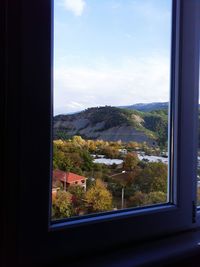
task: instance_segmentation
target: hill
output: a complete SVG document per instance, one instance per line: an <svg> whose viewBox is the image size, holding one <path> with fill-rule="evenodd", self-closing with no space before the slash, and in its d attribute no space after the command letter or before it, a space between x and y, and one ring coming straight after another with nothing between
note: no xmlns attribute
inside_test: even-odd
<svg viewBox="0 0 200 267"><path fill-rule="evenodd" d="M144 112L149 112L157 110L163 110L168 109L168 102L155 102L151 103L140 103L127 106L122 106L119 108L123 108L131 110L136 110Z"/></svg>
<svg viewBox="0 0 200 267"><path fill-rule="evenodd" d="M107 141L116 141L120 140L124 142L134 141L139 142L146 142L151 145L158 143L160 145L165 145L167 138L167 111L165 110L146 112L142 112L135 110L107 106L99 107L90 108L78 113L69 115L59 115L54 117L54 138L69 138L75 135L79 135L86 139L101 139Z"/></svg>

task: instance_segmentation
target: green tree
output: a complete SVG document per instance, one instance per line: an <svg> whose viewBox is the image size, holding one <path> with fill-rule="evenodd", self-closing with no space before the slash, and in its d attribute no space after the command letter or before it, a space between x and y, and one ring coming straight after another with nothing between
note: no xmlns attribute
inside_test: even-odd
<svg viewBox="0 0 200 267"><path fill-rule="evenodd" d="M93 165L93 159L87 150L82 150L80 153L80 155L82 159L82 161L83 161L81 166L83 171L90 171L92 169Z"/></svg>
<svg viewBox="0 0 200 267"><path fill-rule="evenodd" d="M129 206L131 207L144 206L146 204L147 200L147 194L140 191L137 191L134 195L129 198Z"/></svg>
<svg viewBox="0 0 200 267"><path fill-rule="evenodd" d="M69 185L68 191L72 196L72 202L74 207L83 208L84 208L84 200L85 192L83 187L78 185L71 185L70 187Z"/></svg>
<svg viewBox="0 0 200 267"><path fill-rule="evenodd" d="M67 154L67 153L63 151L64 149L64 145L62 145L56 144L54 141L53 152L53 168L55 169L59 169L65 171L70 171L73 166L73 163L71 159Z"/></svg>
<svg viewBox="0 0 200 267"><path fill-rule="evenodd" d="M167 189L167 165L161 162L151 162L146 164L144 168L134 180L135 186L139 189L137 190L145 193L149 193L155 191L160 191L166 193Z"/></svg>
<svg viewBox="0 0 200 267"><path fill-rule="evenodd" d="M121 184L116 182L117 181L111 181L111 179L108 183L108 188L110 192L111 192L114 197L116 197L121 198L122 192L122 186Z"/></svg>
<svg viewBox="0 0 200 267"><path fill-rule="evenodd" d="M166 193L158 191L151 192L148 194L144 193L140 191L137 191L134 195L129 198L129 206L131 207L142 206L156 204L162 203L166 202L167 198L166 197Z"/></svg>
<svg viewBox="0 0 200 267"><path fill-rule="evenodd" d="M167 201L167 197L166 193L159 191L153 191L155 192L150 192L147 196L146 203L144 204L156 204L163 203Z"/></svg>
<svg viewBox="0 0 200 267"><path fill-rule="evenodd" d="M144 117L144 127L156 133L157 137L157 140L160 147L165 148L167 144L168 126L168 117L167 110L156 110L158 111L154 111L147 113Z"/></svg>
<svg viewBox="0 0 200 267"><path fill-rule="evenodd" d="M87 203L93 212L107 211L112 209L112 197L111 193L107 190L104 183L99 179L98 178L95 182L95 183L86 193L85 199Z"/></svg>

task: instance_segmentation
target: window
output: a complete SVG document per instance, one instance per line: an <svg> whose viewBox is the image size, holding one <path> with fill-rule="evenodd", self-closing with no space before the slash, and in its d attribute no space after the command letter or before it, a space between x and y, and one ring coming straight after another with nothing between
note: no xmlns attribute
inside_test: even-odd
<svg viewBox="0 0 200 267"><path fill-rule="evenodd" d="M170 159L170 135L168 131L170 96L170 67L172 15L172 0L154 1L143 0L125 1L119 0L115 3L104 0L97 2L88 0L82 2L78 8L64 1L62 6L59 1L54 1L54 106L53 129L53 192L63 180L67 181L67 187L60 187L57 195L52 198L52 216L54 220L98 213L117 211L145 206L167 203L171 195L170 184L173 179L172 174L168 173L171 164ZM81 186L80 182L72 182L83 178L86 180L86 187Z"/></svg>
<svg viewBox="0 0 200 267"><path fill-rule="evenodd" d="M6 81L7 95L6 116L7 120L6 133L6 178L4 182L6 196L13 203L6 203L6 230L3 236L9 249L9 240L12 245L13 257L9 257L11 249L5 256L8 262L14 260L28 266L30 262L37 264L53 263L62 258L67 258L83 254L93 253L95 249L107 249L120 243L135 242L196 227L194 205L196 198L196 174L197 140L199 44L199 39L197 23L199 18L199 1L182 0L173 1L172 52L171 82L173 102L171 106L172 111L173 149L173 166L170 170L175 178L172 184L173 194L168 203L158 206L95 216L78 220L60 221L56 224L50 223L50 208L49 204L51 183L49 178L51 174L51 137L52 93L50 89L52 85L52 49L51 45L52 37L52 4L49 0L28 2L22 0L20 5L7 5L7 50ZM17 227L17 231L12 230L13 226ZM18 243L13 242L13 237ZM40 186L37 185L40 179Z"/></svg>

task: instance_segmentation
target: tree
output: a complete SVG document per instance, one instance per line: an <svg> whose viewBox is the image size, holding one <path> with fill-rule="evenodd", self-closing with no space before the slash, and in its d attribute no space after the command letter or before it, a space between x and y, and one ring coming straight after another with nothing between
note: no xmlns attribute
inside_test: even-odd
<svg viewBox="0 0 200 267"><path fill-rule="evenodd" d="M159 191L153 191L155 192L151 192L147 195L146 204L157 204L166 202L167 198L166 193Z"/></svg>
<svg viewBox="0 0 200 267"><path fill-rule="evenodd" d="M70 217L74 215L74 213L72 205L72 194L69 194L71 193L65 191L59 190L56 195L56 196L52 198L52 217L55 219L65 218Z"/></svg>
<svg viewBox="0 0 200 267"><path fill-rule="evenodd" d="M136 153L128 153L125 157L123 165L124 170L129 171L133 171L136 167L139 162L139 161L138 157Z"/></svg>
<svg viewBox="0 0 200 267"><path fill-rule="evenodd" d="M111 158L119 158L119 150L117 148L109 146L111 145L109 143L107 146L103 147L102 152L106 157Z"/></svg>
<svg viewBox="0 0 200 267"><path fill-rule="evenodd" d="M122 190L122 185L120 183L116 183L116 181L114 181L110 180L108 183L108 188L110 192L111 192L114 197L116 197L121 198Z"/></svg>
<svg viewBox="0 0 200 267"><path fill-rule="evenodd" d="M156 204L162 203L166 202L167 198L166 197L166 193L158 191L151 192L148 194L144 193L140 191L137 191L134 195L129 198L129 206L131 207L142 206Z"/></svg>
<svg viewBox="0 0 200 267"><path fill-rule="evenodd" d="M90 171L92 169L93 165L93 159L87 150L82 150L80 153L82 160L83 161L81 167L83 171Z"/></svg>
<svg viewBox="0 0 200 267"><path fill-rule="evenodd" d="M86 142L81 136L75 136L77 135L73 136L72 141L75 146L79 146L80 147L84 146Z"/></svg>
<svg viewBox="0 0 200 267"><path fill-rule="evenodd" d="M55 144L54 143L53 154L53 168L55 169L59 169L63 171L70 171L73 166L73 164L72 160L68 157L66 153L61 150L61 148L60 148Z"/></svg>
<svg viewBox="0 0 200 267"><path fill-rule="evenodd" d="M151 162L146 164L144 168L134 180L135 186L139 189L137 190L145 193L149 193L155 191L160 191L166 193L167 189L167 165L161 162Z"/></svg>
<svg viewBox="0 0 200 267"><path fill-rule="evenodd" d="M87 143L87 147L90 152L93 153L96 151L96 142L93 140L88 140Z"/></svg>
<svg viewBox="0 0 200 267"><path fill-rule="evenodd" d="M144 206L146 204L147 200L147 194L144 193L140 191L137 191L133 196L129 198L129 206L131 207Z"/></svg>
<svg viewBox="0 0 200 267"><path fill-rule="evenodd" d="M75 208L78 207L78 208L82 208L84 207L84 203L83 199L84 199L85 192L83 187L78 185L71 185L70 187L69 185L68 192L72 194L72 203Z"/></svg>
<svg viewBox="0 0 200 267"><path fill-rule="evenodd" d="M70 153L65 153L65 158L67 159L65 160L70 159L71 163L72 161L72 166L75 167L76 167L80 168L83 162L83 160L78 152L72 152Z"/></svg>
<svg viewBox="0 0 200 267"><path fill-rule="evenodd" d="M106 188L104 183L99 179L98 178L95 182L95 183L86 193L85 199L87 204L88 204L92 211L93 212L107 211L112 209L112 195Z"/></svg>

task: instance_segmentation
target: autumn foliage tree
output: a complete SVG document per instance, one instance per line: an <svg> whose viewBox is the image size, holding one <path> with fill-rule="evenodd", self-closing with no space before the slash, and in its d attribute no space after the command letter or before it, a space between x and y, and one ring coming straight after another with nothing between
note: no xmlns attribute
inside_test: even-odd
<svg viewBox="0 0 200 267"><path fill-rule="evenodd" d="M86 193L85 198L86 202L88 205L92 210L92 212L108 211L112 209L112 195L106 187L104 183L99 179L98 178L95 182L95 183Z"/></svg>
<svg viewBox="0 0 200 267"><path fill-rule="evenodd" d="M123 166L124 170L129 171L133 171L135 169L139 162L139 159L136 153L128 153L125 158L124 161Z"/></svg>
<svg viewBox="0 0 200 267"><path fill-rule="evenodd" d="M72 194L69 194L71 193L65 191L59 190L56 195L57 196L52 197L52 218L57 218L55 219L64 218L70 217L74 215L72 204Z"/></svg>

